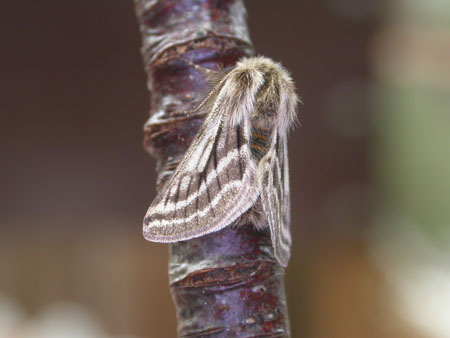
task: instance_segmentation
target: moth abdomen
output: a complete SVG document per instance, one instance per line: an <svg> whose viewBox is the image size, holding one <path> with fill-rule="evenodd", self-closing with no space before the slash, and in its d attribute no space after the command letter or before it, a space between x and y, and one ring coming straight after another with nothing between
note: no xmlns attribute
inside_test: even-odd
<svg viewBox="0 0 450 338"><path fill-rule="evenodd" d="M271 130L264 129L258 128L252 128L252 130L250 142L250 146L252 154L258 162L267 152L270 144Z"/></svg>

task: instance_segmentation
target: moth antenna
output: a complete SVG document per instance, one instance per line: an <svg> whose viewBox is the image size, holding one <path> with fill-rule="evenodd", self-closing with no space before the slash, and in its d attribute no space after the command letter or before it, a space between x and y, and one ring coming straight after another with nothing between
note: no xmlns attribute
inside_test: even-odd
<svg viewBox="0 0 450 338"><path fill-rule="evenodd" d="M205 74L206 76L210 76L216 73L216 71L203 67L194 63L186 58L181 56L179 59L185 62L197 70Z"/></svg>

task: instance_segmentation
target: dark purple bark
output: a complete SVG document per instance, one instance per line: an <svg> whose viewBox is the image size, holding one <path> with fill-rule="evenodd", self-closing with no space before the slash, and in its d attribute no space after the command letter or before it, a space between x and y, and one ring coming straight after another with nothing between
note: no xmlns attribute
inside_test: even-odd
<svg viewBox="0 0 450 338"><path fill-rule="evenodd" d="M158 187L165 181L179 162L202 122L202 117L191 117L186 114L192 110L205 90L205 75L190 65L183 58L203 67L213 69L230 66L243 56L251 56L253 52L247 29L245 9L242 0L136 0L136 9L143 40L142 52L148 76L148 85L151 95L151 105L150 118L145 125L145 149L157 159ZM195 239L170 245L169 275L172 294L176 307L178 322L178 333L180 337L289 337L289 326L283 281L285 272L274 257L268 230L258 232L250 225L239 229L231 226L221 231Z"/></svg>

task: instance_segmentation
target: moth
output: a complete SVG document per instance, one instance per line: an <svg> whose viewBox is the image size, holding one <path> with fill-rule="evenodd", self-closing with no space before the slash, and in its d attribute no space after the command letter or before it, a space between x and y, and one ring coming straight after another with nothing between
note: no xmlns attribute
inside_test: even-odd
<svg viewBox="0 0 450 338"><path fill-rule="evenodd" d="M298 99L295 90L295 85L288 72L279 64L266 57L252 57L242 59L232 68L216 73L212 88L193 112L207 113L203 123L181 162L159 192L149 208L144 219L143 234L147 240L157 242L175 242L187 240L214 232L232 224L239 226L251 223L258 229L269 226L275 255L281 266L287 266L290 255L291 238L290 231L290 206L287 138L290 128L295 124Z"/></svg>

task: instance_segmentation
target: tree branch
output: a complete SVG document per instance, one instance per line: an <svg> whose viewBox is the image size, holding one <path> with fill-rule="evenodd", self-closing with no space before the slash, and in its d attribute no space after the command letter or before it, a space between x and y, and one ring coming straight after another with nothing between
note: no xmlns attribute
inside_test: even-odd
<svg viewBox="0 0 450 338"><path fill-rule="evenodd" d="M148 85L151 95L151 105L150 118L144 126L144 147L157 159L158 189L171 174L182 158L185 151L195 136L203 120L202 116L188 116L205 91L205 75L184 59L208 69L217 69L234 65L241 57L253 54L246 23L246 12L242 0L135 0L143 43L142 51L145 66L148 73ZM215 233L191 240L170 245L170 256L169 269L171 290L176 307L178 322L178 333L180 337L289 337L289 325L283 281L284 270L275 260L268 230L258 231L251 225L238 228L231 226Z"/></svg>

